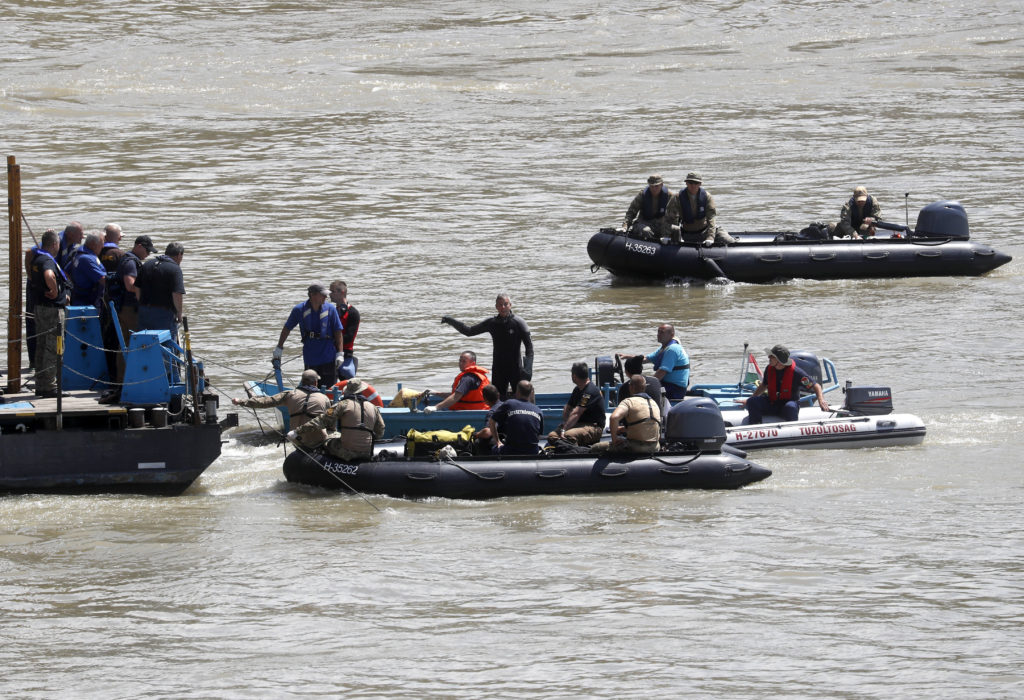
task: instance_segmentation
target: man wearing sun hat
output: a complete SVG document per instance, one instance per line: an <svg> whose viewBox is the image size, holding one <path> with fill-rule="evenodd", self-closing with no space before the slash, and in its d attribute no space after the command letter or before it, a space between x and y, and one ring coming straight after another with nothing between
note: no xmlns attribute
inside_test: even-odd
<svg viewBox="0 0 1024 700"><path fill-rule="evenodd" d="M844 205L841 211L840 219L835 229L835 235L842 237L863 238L875 236L875 223L881 216L881 210L880 205L875 198L871 197L864 186L857 186L854 190L853 195Z"/></svg>
<svg viewBox="0 0 1024 700"><path fill-rule="evenodd" d="M232 398L232 404L250 408L269 408L284 405L288 408L290 425L294 430L325 413L331 404L330 398L318 388L319 376L315 370L304 370L301 375L300 384L297 388L285 391L269 396L254 396L244 399Z"/></svg>
<svg viewBox="0 0 1024 700"><path fill-rule="evenodd" d="M770 413L780 416L786 421L798 421L800 392L806 390L815 392L820 409L826 412L830 410L822 391L822 387L798 367L785 346L778 344L766 350L769 358L769 364L765 371L763 381L745 402L748 413L748 424L762 424L765 415Z"/></svg>
<svg viewBox="0 0 1024 700"><path fill-rule="evenodd" d="M685 179L686 186L673 196L669 204L666 219L671 222L672 239L675 244L682 242L699 243L703 246L734 244L735 239L723 228L717 226L716 220L717 212L713 196L702 185L702 176L696 172L689 172Z"/></svg>
<svg viewBox="0 0 1024 700"><path fill-rule="evenodd" d="M357 377L352 377L346 384L342 398L322 415L305 424L297 433L289 433L288 437L293 440L297 438L306 444L313 442L320 431L326 431L329 435L324 448L326 453L346 462L365 460L372 457L374 439L382 438L386 427L377 406L360 395L367 385Z"/></svg>
<svg viewBox="0 0 1024 700"><path fill-rule="evenodd" d="M647 178L647 187L639 192L632 201L627 211L623 225L623 229L632 237L648 240L657 240L670 235L669 222L666 213L670 200L670 196L660 175L654 174Z"/></svg>

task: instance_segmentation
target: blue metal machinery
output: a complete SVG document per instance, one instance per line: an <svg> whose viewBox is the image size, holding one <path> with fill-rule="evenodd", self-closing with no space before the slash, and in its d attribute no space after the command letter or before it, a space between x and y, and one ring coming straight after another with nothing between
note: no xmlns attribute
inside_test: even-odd
<svg viewBox="0 0 1024 700"><path fill-rule="evenodd" d="M67 308L65 328L65 348L61 381L64 390L87 390L100 391L108 388L109 377L105 357L98 308L91 306L73 306Z"/></svg>

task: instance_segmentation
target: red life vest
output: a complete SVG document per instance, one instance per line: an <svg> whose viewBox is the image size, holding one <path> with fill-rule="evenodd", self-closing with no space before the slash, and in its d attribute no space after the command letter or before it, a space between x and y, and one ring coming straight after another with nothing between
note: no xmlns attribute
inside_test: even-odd
<svg viewBox="0 0 1024 700"><path fill-rule="evenodd" d="M340 306L338 307L339 315L343 328L343 351L349 354L354 353L354 341L358 330L358 326L354 329L349 328L348 319L352 306L346 303L343 315L341 312Z"/></svg>
<svg viewBox="0 0 1024 700"><path fill-rule="evenodd" d="M782 381L782 388L778 391L777 373L776 368L772 366L767 367L764 374L764 380L766 387L766 394L770 401L774 402L779 400L788 401L793 398L794 373L795 363L791 361L783 370Z"/></svg>
<svg viewBox="0 0 1024 700"><path fill-rule="evenodd" d="M366 384L364 389L356 394L363 396L368 402L369 402L379 407L383 407L383 402L381 397L377 391L372 385ZM334 386L339 392L343 391L348 382L347 378L346 380L339 380Z"/></svg>
<svg viewBox="0 0 1024 700"><path fill-rule="evenodd" d="M452 386L452 392L455 392L462 378L467 374L473 374L480 378L481 382L479 386L463 395L459 401L449 407L449 410L486 410L488 407L483 398L482 391L483 387L491 383L487 376L487 371L474 364L469 366L456 377Z"/></svg>

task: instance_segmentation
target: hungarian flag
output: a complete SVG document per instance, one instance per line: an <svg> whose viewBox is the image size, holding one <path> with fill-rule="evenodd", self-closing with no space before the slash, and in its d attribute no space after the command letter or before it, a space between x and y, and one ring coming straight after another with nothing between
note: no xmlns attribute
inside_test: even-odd
<svg viewBox="0 0 1024 700"><path fill-rule="evenodd" d="M744 381L744 383L757 383L762 379L763 375L757 363L753 353L748 353L748 364Z"/></svg>

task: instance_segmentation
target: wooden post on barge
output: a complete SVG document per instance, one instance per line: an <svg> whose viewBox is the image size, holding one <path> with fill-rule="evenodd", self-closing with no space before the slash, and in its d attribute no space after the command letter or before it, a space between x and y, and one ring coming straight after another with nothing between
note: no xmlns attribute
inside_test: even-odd
<svg viewBox="0 0 1024 700"><path fill-rule="evenodd" d="M9 300L7 360L8 376L6 393L18 393L21 388L21 368L23 300L22 239L22 221L21 200L20 167L16 164L14 156L7 156L8 189L9 247Z"/></svg>

